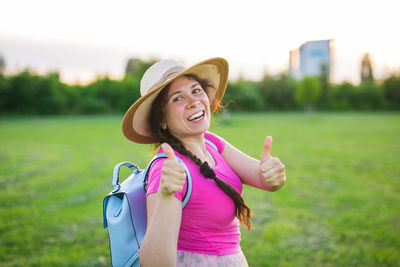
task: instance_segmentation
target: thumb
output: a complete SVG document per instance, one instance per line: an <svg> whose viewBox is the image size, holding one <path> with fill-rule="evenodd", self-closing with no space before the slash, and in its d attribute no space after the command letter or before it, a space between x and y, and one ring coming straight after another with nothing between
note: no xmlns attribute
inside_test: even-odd
<svg viewBox="0 0 400 267"><path fill-rule="evenodd" d="M161 146L161 147L163 151L166 155L168 159L174 160L177 161L173 150L171 146L167 143L163 143Z"/></svg>
<svg viewBox="0 0 400 267"><path fill-rule="evenodd" d="M263 151L261 157L261 162L264 162L270 158L272 156L270 155L272 144L272 138L271 136L267 136L265 140L264 145Z"/></svg>

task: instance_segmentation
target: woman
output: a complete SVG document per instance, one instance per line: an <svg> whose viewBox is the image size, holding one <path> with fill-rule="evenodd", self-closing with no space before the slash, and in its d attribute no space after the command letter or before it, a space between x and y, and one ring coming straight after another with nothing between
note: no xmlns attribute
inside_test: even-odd
<svg viewBox="0 0 400 267"><path fill-rule="evenodd" d="M153 163L148 175L147 198L148 220L147 230L140 251L140 261L143 266L249 266L240 248L240 239L239 222L249 229L251 212L241 197L243 183L263 190L274 191L283 186L286 180L284 166L279 159L270 156L272 137L266 137L261 160L257 160L241 152L223 139L209 132L211 114L218 109L226 88L228 76L228 64L223 58L214 58L199 63L187 69L176 60L163 60L150 67L143 76L141 83L141 98L132 105L125 115L122 127L124 135L133 142L145 144L154 144L161 147L158 153L163 152L168 156ZM181 203L187 189L185 169L176 159L176 155L183 160L191 173L193 190L188 203L183 210Z"/></svg>

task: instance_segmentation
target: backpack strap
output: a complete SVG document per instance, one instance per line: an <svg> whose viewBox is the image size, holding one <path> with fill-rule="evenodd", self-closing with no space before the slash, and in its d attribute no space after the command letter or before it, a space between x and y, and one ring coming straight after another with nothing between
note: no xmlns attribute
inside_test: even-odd
<svg viewBox="0 0 400 267"><path fill-rule="evenodd" d="M189 200L192 192L192 180L190 172L185 164L182 159L175 155L176 159L177 157L178 162L182 163L184 166L187 177L187 188L186 193L183 200L182 201L182 209L185 207ZM149 163L144 171L145 172L144 176L145 174L144 188L147 183L147 174L151 166L154 161L160 158L167 158L166 154L164 153L159 153L154 156ZM212 146L215 150L219 151L216 145L210 140L206 138L205 137L205 142L206 142Z"/></svg>
<svg viewBox="0 0 400 267"><path fill-rule="evenodd" d="M219 151L216 145L210 140L206 138L205 137L205 142L212 146L213 148L219 152Z"/></svg>
<svg viewBox="0 0 400 267"><path fill-rule="evenodd" d="M113 174L113 178L112 185L114 189L112 192L113 193L117 192L120 188L121 187L119 183L119 173L121 166L125 166L129 168L134 172L140 171L139 170L139 168L135 165L128 162L123 162L118 164L114 167Z"/></svg>
<svg viewBox="0 0 400 267"><path fill-rule="evenodd" d="M186 193L183 200L182 201L182 209L185 207L189 200L192 192L192 180L190 172L185 164L182 159L175 155L176 159L177 157L178 162L182 163L184 166L187 178L187 188ZM147 174L151 166L154 161L160 158L167 158L166 154L164 153L158 153L160 154L156 154L149 163L144 171L145 179L144 187L147 183L146 184L147 178Z"/></svg>

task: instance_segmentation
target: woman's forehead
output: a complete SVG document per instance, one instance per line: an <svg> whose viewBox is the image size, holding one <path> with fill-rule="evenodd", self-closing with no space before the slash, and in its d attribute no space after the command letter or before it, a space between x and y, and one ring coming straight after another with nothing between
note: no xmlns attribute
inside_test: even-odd
<svg viewBox="0 0 400 267"><path fill-rule="evenodd" d="M193 85L198 84L199 84L196 80L191 77L185 76L181 76L172 82L169 89L169 95L173 93L178 90L182 89L191 88Z"/></svg>

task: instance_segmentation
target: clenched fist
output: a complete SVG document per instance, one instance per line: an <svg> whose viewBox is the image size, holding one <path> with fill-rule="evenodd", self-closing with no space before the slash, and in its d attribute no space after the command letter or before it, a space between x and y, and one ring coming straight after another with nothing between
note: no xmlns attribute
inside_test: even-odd
<svg viewBox="0 0 400 267"><path fill-rule="evenodd" d="M267 136L265 140L263 152L261 156L260 165L260 178L264 180L262 182L267 185L268 190L272 191L276 191L284 185L286 181L285 171L285 167L277 157L271 157L270 153L272 145L272 136Z"/></svg>
<svg viewBox="0 0 400 267"><path fill-rule="evenodd" d="M158 191L167 196L174 194L176 192L182 192L186 177L185 168L183 164L179 162L176 158L173 150L169 144L164 143L160 146L165 154L166 154L167 158L164 162L162 167L161 174L161 178L159 187Z"/></svg>

